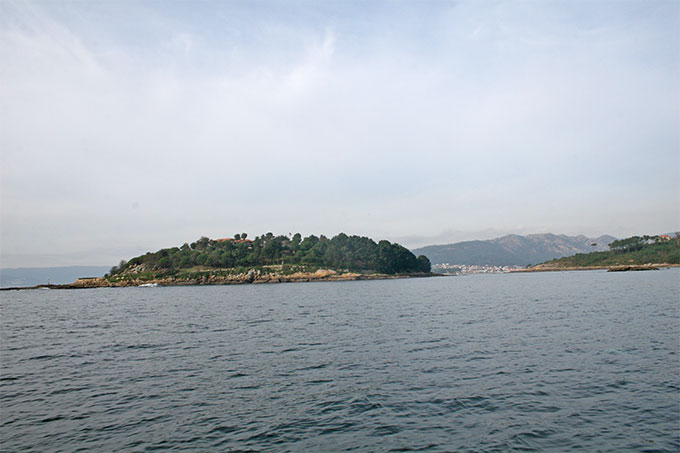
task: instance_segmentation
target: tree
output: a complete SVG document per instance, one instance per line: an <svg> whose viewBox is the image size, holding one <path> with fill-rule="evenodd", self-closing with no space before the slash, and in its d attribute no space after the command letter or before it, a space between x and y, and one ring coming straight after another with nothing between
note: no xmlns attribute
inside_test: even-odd
<svg viewBox="0 0 680 453"><path fill-rule="evenodd" d="M646 241L644 237L634 236L629 238L613 241L610 245L611 250L617 253L626 253L632 251L639 250L645 245Z"/></svg>
<svg viewBox="0 0 680 453"><path fill-rule="evenodd" d="M179 267L182 268L186 268L191 267L193 263L190 256L188 255L183 255L179 262Z"/></svg>
<svg viewBox="0 0 680 453"><path fill-rule="evenodd" d="M215 251L210 252L206 261L206 265L213 267L219 267L221 264L221 255L219 251L217 250L213 250Z"/></svg>
<svg viewBox="0 0 680 453"><path fill-rule="evenodd" d="M294 234L291 241L294 249L298 247L300 244L302 240L302 238L300 233L296 233L295 236Z"/></svg>
<svg viewBox="0 0 680 453"><path fill-rule="evenodd" d="M431 263L429 259L425 256L420 254L417 258L418 266L420 272L426 272L426 273L431 271Z"/></svg>
<svg viewBox="0 0 680 453"><path fill-rule="evenodd" d="M300 247L303 251L306 251L310 249L319 242L319 238L313 235L311 235L307 237L301 242Z"/></svg>
<svg viewBox="0 0 680 453"><path fill-rule="evenodd" d="M245 240L247 237L248 236L247 233L241 233L240 238L243 240Z"/></svg>
<svg viewBox="0 0 680 453"><path fill-rule="evenodd" d="M376 268L378 272L389 274L394 273L394 266L395 258L392 247L392 244L385 240L381 240L378 244L377 256L376 263Z"/></svg>
<svg viewBox="0 0 680 453"><path fill-rule="evenodd" d="M192 243L191 248L194 249L201 250L205 250L208 246L210 239L204 236L194 243Z"/></svg>
<svg viewBox="0 0 680 453"><path fill-rule="evenodd" d="M325 236L311 236L304 238L298 233L289 238L285 235L275 236L270 232L247 242L243 240L247 237L246 233L238 233L234 235L234 241L225 241L219 242L203 237L190 245L185 243L180 247L167 248L133 258L127 263L123 261L109 271L111 275L118 274L140 266L147 270L166 270L187 269L195 265L217 267L258 266L273 264L304 264L339 269L350 269L360 271L376 271L384 273L430 272L431 264L425 256L415 257L409 250L398 244L387 241L376 242L369 238L341 233L330 239Z"/></svg>

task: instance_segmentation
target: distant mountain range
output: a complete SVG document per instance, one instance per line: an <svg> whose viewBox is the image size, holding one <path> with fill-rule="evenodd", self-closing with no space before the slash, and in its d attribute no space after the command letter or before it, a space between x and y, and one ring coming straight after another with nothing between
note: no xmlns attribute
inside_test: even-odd
<svg viewBox="0 0 680 453"><path fill-rule="evenodd" d="M427 256L433 265L446 263L455 264L504 266L537 264L550 260L580 253L609 250L608 245L617 238L608 235L604 235L596 238L589 238L583 235L575 236L549 234L534 234L525 236L515 235L509 235L490 240L483 240L469 241L450 244L427 246L413 250L414 254Z"/></svg>
<svg viewBox="0 0 680 453"><path fill-rule="evenodd" d="M20 268L10 268L0 269L0 287L25 287L43 284L63 284L75 282L78 277L97 277L102 276L109 271L110 266L69 266L67 267Z"/></svg>

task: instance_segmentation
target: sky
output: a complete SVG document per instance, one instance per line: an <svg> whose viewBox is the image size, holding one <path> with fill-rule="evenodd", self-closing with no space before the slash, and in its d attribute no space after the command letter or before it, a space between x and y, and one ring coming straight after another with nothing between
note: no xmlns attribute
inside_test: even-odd
<svg viewBox="0 0 680 453"><path fill-rule="evenodd" d="M0 11L0 267L107 265L150 251L194 241L202 236L221 238L245 231L252 237L268 232L336 235L341 232L391 240L410 247L519 234L542 233L628 236L680 231L680 1L348 1L58 1L34 2L1 0Z"/></svg>

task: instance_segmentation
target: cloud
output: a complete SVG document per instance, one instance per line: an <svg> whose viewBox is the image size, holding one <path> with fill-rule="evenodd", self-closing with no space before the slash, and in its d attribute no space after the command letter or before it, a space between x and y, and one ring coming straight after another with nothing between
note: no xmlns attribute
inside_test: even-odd
<svg viewBox="0 0 680 453"><path fill-rule="evenodd" d="M305 93L324 83L324 79L328 77L334 51L334 44L335 38L331 32L327 31L323 41L319 44L314 43L307 51L307 54L304 60L298 64L284 76L283 102L291 102L293 98L301 96Z"/></svg>
<svg viewBox="0 0 680 453"><path fill-rule="evenodd" d="M579 5L580 17L558 2L547 6L464 3L455 6L374 4L359 17L351 4L261 9L225 3L215 11L187 10L179 3L161 11L151 6L100 4L86 10L77 3L54 9L49 3L4 3L0 7L0 97L3 257L24 265L47 248L70 265L92 251L90 264L110 264L135 253L192 240L201 235L222 236L245 230L254 235L267 231L333 234L339 231L391 238L440 237L448 231L526 232L539 231L627 234L677 229L678 213L667 206L680 203L678 74L677 6L660 3L614 11L603 5Z"/></svg>

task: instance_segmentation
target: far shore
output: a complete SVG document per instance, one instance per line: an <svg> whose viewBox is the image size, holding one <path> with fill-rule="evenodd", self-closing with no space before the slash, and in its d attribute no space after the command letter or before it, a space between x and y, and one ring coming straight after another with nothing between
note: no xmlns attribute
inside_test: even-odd
<svg viewBox="0 0 680 453"><path fill-rule="evenodd" d="M560 267L556 266L539 265L531 268L519 269L511 270L510 273L544 272L577 271L602 270L606 270L612 272L635 271L658 270L664 268L680 267L680 264L656 263L647 263L649 264L637 265L620 265L598 266L564 266Z"/></svg>

